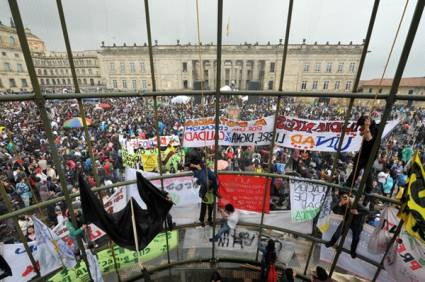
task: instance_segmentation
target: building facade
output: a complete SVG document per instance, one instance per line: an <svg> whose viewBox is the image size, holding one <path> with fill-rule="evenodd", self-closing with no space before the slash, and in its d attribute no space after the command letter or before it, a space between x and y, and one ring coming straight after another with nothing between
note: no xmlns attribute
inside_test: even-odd
<svg viewBox="0 0 425 282"><path fill-rule="evenodd" d="M363 47L358 44L305 44L307 43L289 45L283 85L283 91L344 92L351 91ZM103 91L145 91L152 90L148 46L125 46L106 46L102 43L101 49L97 50L74 52L74 60L79 85L82 92ZM217 68L216 55L216 47L213 43L201 45L181 44L178 41L176 45L154 45L153 52L157 90L164 91L200 89L215 89ZM278 90L284 44L271 45L245 44L237 45L223 45L222 50L221 86L228 85L240 90ZM74 91L72 76L66 52L49 52L42 40L27 30L27 35L34 61L37 76L42 92L64 93ZM22 53L13 23L9 27L0 23L0 92L19 92L32 91L31 85Z"/></svg>
<svg viewBox="0 0 425 282"><path fill-rule="evenodd" d="M351 91L361 54L363 45L343 44L330 45L308 44L289 45L284 82L284 90L291 91L338 92ZM156 81L158 90L172 90L199 89L202 80L206 89L214 89L216 76L216 46L211 44L199 46L177 44L169 45L154 46L153 51ZM278 86L282 61L283 45L224 45L222 51L221 86L233 84L235 88L242 90L277 90ZM117 90L151 90L148 46L103 46L99 52L103 77L106 81L107 88Z"/></svg>

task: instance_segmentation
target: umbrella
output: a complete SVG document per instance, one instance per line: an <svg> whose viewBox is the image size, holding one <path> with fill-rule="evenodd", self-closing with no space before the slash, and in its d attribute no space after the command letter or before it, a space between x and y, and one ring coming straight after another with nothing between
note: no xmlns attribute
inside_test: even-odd
<svg viewBox="0 0 425 282"><path fill-rule="evenodd" d="M97 107L103 108L101 109L107 110L112 108L112 105L108 103L101 103L97 105L99 106Z"/></svg>
<svg viewBox="0 0 425 282"><path fill-rule="evenodd" d="M186 96L177 96L171 99L171 101L172 104L185 104L189 102L190 101L190 97Z"/></svg>
<svg viewBox="0 0 425 282"><path fill-rule="evenodd" d="M222 87L221 86L220 91L232 91L232 88L230 86L226 85Z"/></svg>
<svg viewBox="0 0 425 282"><path fill-rule="evenodd" d="M78 117L77 118L73 118L65 121L63 125L64 128L81 128L83 125L82 119ZM86 117L86 122L89 127L92 123L92 120L87 118Z"/></svg>

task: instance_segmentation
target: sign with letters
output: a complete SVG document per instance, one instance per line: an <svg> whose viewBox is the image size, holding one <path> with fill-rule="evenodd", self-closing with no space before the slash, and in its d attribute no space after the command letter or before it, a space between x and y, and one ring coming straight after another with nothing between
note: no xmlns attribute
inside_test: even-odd
<svg viewBox="0 0 425 282"><path fill-rule="evenodd" d="M344 121L312 120L286 116L280 116L277 118L275 144L278 146L297 149L316 151L335 152L337 150ZM254 146L267 145L271 144L272 135L274 124L274 116L269 116L254 120L248 121L232 120L222 117L220 118L219 133L219 145L228 146ZM214 145L215 124L213 117L187 120L184 125L183 147L201 147ZM362 140L356 121L350 121L347 127L346 134L342 148L342 152L354 152L359 150ZM399 120L392 120L387 123L382 137L385 137L399 122Z"/></svg>
<svg viewBox="0 0 425 282"><path fill-rule="evenodd" d="M319 211L322 204L325 199L326 192L327 186L312 183L298 180L289 180L290 186L290 194L291 210L292 222L301 222L313 219Z"/></svg>

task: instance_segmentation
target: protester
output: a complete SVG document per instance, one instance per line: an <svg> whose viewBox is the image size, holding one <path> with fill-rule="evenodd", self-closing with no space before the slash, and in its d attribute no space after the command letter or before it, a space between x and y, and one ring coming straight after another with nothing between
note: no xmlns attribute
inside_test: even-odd
<svg viewBox="0 0 425 282"><path fill-rule="evenodd" d="M214 271L211 276L210 282L211 281L212 282L222 282L222 280L221 276L218 271Z"/></svg>
<svg viewBox="0 0 425 282"><path fill-rule="evenodd" d="M28 227L26 232L26 236L25 237L28 242L35 241L36 239L35 235L35 230L33 225L32 225Z"/></svg>
<svg viewBox="0 0 425 282"><path fill-rule="evenodd" d="M315 271L312 276L312 282L332 282L333 280L334 279L330 278L326 270L320 266L317 266Z"/></svg>
<svg viewBox="0 0 425 282"><path fill-rule="evenodd" d="M332 211L337 214L343 215L343 221L339 225L333 235L330 241L325 244L326 247L330 247L334 245L337 241L343 232L343 229L349 217L350 212L352 216L352 220L349 226L352 232L352 242L350 252L352 258L356 258L356 250L360 239L360 235L363 229L363 224L365 220L365 215L368 215L368 210L359 204L357 208L352 208L352 203L347 193L342 193L340 199L339 203L333 207Z"/></svg>
<svg viewBox="0 0 425 282"><path fill-rule="evenodd" d="M80 254L79 249L78 240L81 239L85 238L85 233L87 230L87 225L83 223L82 215L80 211L78 209L74 208L74 213L76 220L76 226L72 223L69 210L66 211L66 220L65 224L71 238L73 242L74 252L75 256Z"/></svg>
<svg viewBox="0 0 425 282"><path fill-rule="evenodd" d="M219 209L219 212L222 218L222 222L220 228L217 233L214 237L209 240L211 241L218 241L220 237L224 234L229 232L231 229L235 229L239 219L239 213L234 207L232 204L226 204L224 208L225 209Z"/></svg>
<svg viewBox="0 0 425 282"><path fill-rule="evenodd" d="M277 277L275 265L277 258L277 256L275 248L275 244L274 240L270 239L269 239L267 243L266 247L262 246L259 240L258 250L262 253L261 268L261 273L260 280L263 282L275 282L277 281Z"/></svg>
<svg viewBox="0 0 425 282"><path fill-rule="evenodd" d="M293 270L292 268L285 268L282 274L282 277L281 282L294 282L295 280L296 274Z"/></svg>

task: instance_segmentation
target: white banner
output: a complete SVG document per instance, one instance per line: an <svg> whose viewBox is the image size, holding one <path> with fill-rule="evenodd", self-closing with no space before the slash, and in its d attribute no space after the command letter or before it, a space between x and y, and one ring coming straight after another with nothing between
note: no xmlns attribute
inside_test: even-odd
<svg viewBox="0 0 425 282"><path fill-rule="evenodd" d="M291 212L292 222L303 222L307 220L312 220L316 216L319 211L322 204L325 199L326 192L327 186L312 183L303 181L295 180L290 179L290 194Z"/></svg>
<svg viewBox="0 0 425 282"><path fill-rule="evenodd" d="M408 234L403 228L399 236L400 241L395 243L395 248L389 253L384 262L385 267L390 275L397 281L414 282L420 282L425 281L425 246L413 237ZM388 231L392 237L393 231L399 223L399 219L397 215L398 210L389 206L387 222L384 225L384 230Z"/></svg>
<svg viewBox="0 0 425 282"><path fill-rule="evenodd" d="M356 276L369 280L372 279L377 269L376 267L358 258L352 259L349 253L342 252L337 262L337 266ZM372 226L365 224L362 232L360 236L360 240L356 252L358 254L364 256L378 263L380 262L383 254L377 255L369 253L368 248L368 244L374 229ZM323 240L329 241L340 223L342 222L342 217L338 215L332 214L330 217L330 223L328 231L323 236ZM326 249L325 245L321 245L320 254L320 260L331 264L335 255L335 248L330 247ZM377 281L388 282L396 281L383 269ZM350 230L344 243L344 248L350 250L352 239L351 230Z"/></svg>
<svg viewBox="0 0 425 282"><path fill-rule="evenodd" d="M229 231L229 234L224 234L216 243L217 252L229 252L229 255L234 256L243 256L245 257L250 256L255 257L258 246L258 240L259 232L237 226L236 228ZM185 230L183 246L184 249L189 249L196 248L194 249L211 248L212 244L209 240L212 236L212 227L207 226L203 228L193 228ZM275 244L278 262L288 264L291 260L295 252L295 243L276 239ZM267 243L268 237L262 237L262 244L264 247Z"/></svg>
<svg viewBox="0 0 425 282"><path fill-rule="evenodd" d="M128 152L133 153L135 149L136 150L141 149L147 149L156 148L157 146L157 138L156 137L148 139L135 138L128 140L124 140L123 138L123 143L124 147L126 147ZM178 136L174 135L170 136L161 136L160 139L160 145L164 147L169 146L167 145L176 146L180 146L180 140Z"/></svg>
<svg viewBox="0 0 425 282"><path fill-rule="evenodd" d="M277 122L277 132L275 141L275 145L291 148L316 151L336 152L338 145L344 121L332 121L300 119L295 117L279 116ZM256 120L246 121L232 120L222 117L220 118L219 133L219 145L228 146L245 146L250 145L254 146L267 145L271 143L274 120L273 115ZM187 120L184 127L183 147L197 147L210 146L214 144L214 133L215 125L213 117ZM342 148L342 152L353 152L359 150L362 138L356 128L356 121L351 121L348 125L346 134ZM388 122L384 130L383 138L399 123L399 120L393 120Z"/></svg>

